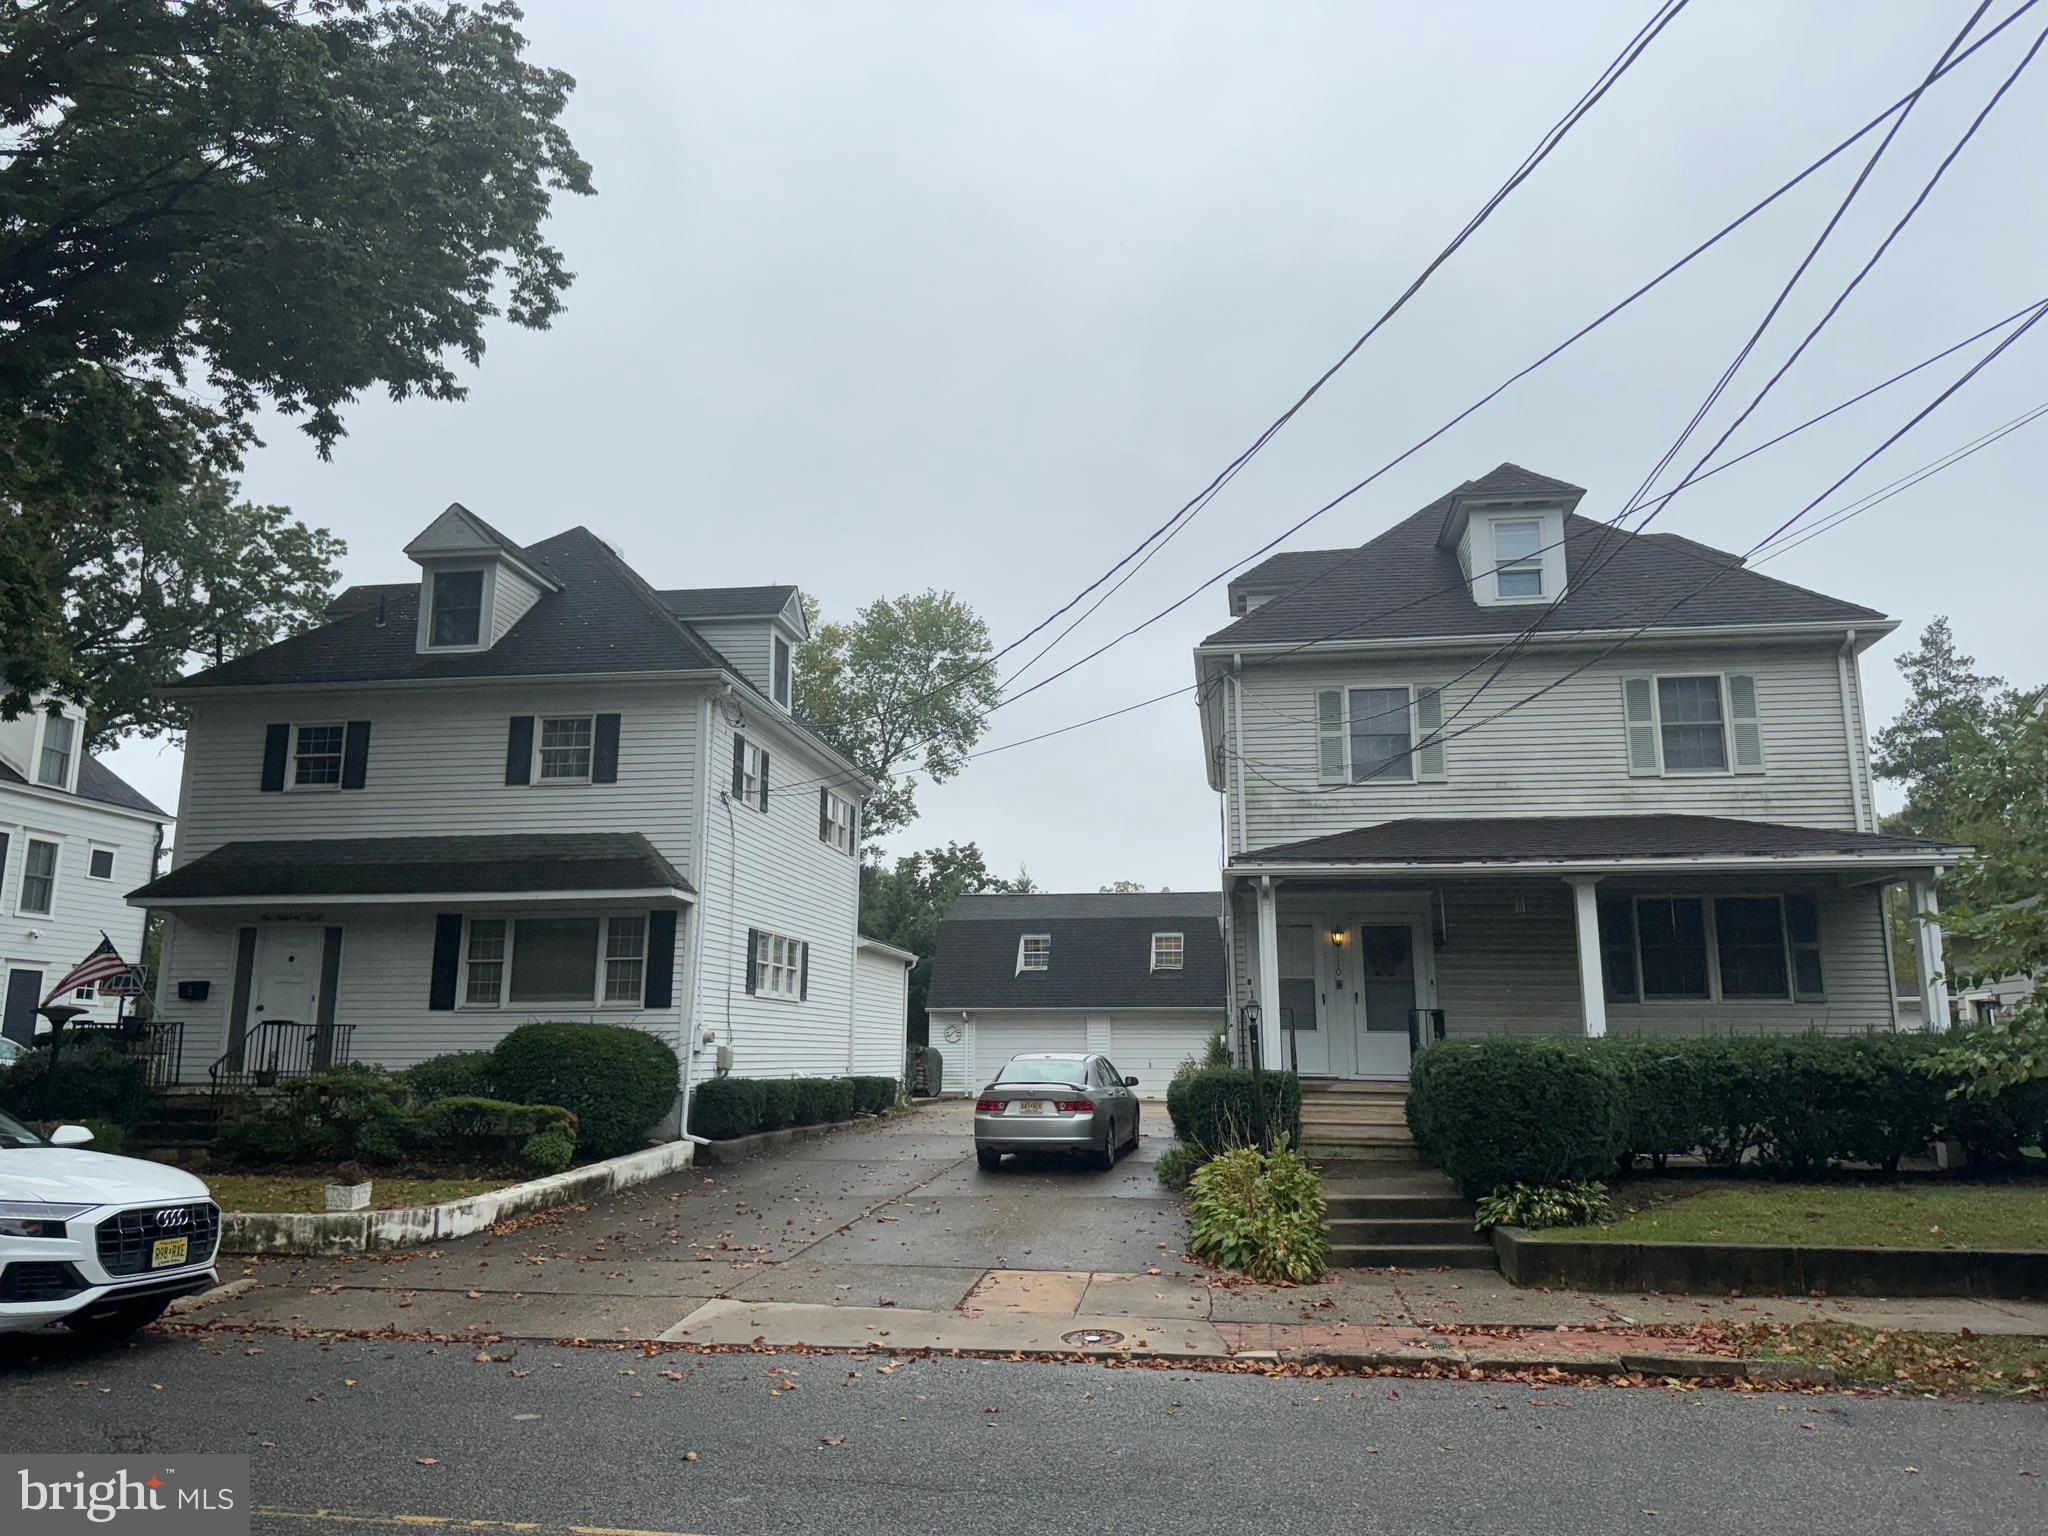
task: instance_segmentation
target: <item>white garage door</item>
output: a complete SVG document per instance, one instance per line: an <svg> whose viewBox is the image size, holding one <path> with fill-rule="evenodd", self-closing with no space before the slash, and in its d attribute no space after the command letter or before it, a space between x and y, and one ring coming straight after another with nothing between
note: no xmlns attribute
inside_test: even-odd
<svg viewBox="0 0 2048 1536"><path fill-rule="evenodd" d="M975 1088L991 1081L1009 1057L1024 1052L1082 1052L1088 1048L1085 1018L1069 1018L1056 1015L1021 1015L1002 1019L980 1018L975 1023Z"/></svg>
<svg viewBox="0 0 2048 1536"><path fill-rule="evenodd" d="M1115 1015L1112 1022L1109 1057L1121 1073L1139 1078L1137 1092L1144 1098L1163 1098L1176 1068L1188 1057L1202 1057L1209 1037L1222 1023L1220 1016L1195 1015L1156 1017L1141 1015Z"/></svg>

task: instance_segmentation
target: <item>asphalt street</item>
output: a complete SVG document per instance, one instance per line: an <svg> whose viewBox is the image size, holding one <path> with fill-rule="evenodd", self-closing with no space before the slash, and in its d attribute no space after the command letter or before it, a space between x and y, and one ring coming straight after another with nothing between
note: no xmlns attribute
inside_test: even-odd
<svg viewBox="0 0 2048 1536"><path fill-rule="evenodd" d="M19 1452L246 1452L254 1458L255 1529L267 1536L379 1536L427 1518L536 1527L540 1536L582 1528L728 1536L788 1531L961 1533L1130 1531L1306 1533L1681 1531L1804 1533L2038 1532L2048 1528L2048 1414L2041 1406L1865 1397L1571 1388L1390 1379L1292 1379L1074 1364L753 1353L706 1355L505 1344L490 1347L152 1331L126 1347L44 1339L0 1345L0 1446Z"/></svg>

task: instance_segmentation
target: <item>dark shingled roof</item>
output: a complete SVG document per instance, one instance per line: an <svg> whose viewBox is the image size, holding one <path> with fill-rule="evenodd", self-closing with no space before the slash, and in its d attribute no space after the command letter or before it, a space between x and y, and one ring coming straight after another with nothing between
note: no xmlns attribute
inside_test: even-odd
<svg viewBox="0 0 2048 1536"><path fill-rule="evenodd" d="M1293 596L1278 596L1206 639L1208 645L1304 642L1340 633L1343 640L1496 635L1526 628L1533 616L1531 608L1491 609L1475 603L1454 551L1437 544L1455 497L1478 494L1554 496L1567 501L1581 494L1578 487L1505 464L1477 481L1469 481L1354 550L1289 551L1272 557L1230 583L1230 591L1286 592L1314 580ZM1806 622L1865 624L1885 618L1875 610L1821 595L1745 568L1738 557L1675 535L1629 533L1569 512L1564 518L1567 593L1545 625L1556 630L1686 627ZM1603 563L1589 581L1580 576L1597 548ZM1723 573L1704 592L1695 592L1718 567Z"/></svg>
<svg viewBox="0 0 2048 1536"><path fill-rule="evenodd" d="M694 892L689 882L638 833L575 833L230 842L130 893L130 900L146 902L182 899L306 899L325 896L490 895L666 889Z"/></svg>
<svg viewBox="0 0 2048 1536"><path fill-rule="evenodd" d="M926 1007L940 1009L1013 1008L1080 1009L1156 1008L1223 1009L1227 994L1217 892L1180 893L973 895L962 896L940 928ZM1151 970L1151 936L1156 932L1184 933L1184 966L1179 972ZM1026 933L1051 935L1051 969L1019 974L1016 967L1020 937Z"/></svg>
<svg viewBox="0 0 2048 1536"><path fill-rule="evenodd" d="M165 820L172 818L97 759L89 755L80 762L76 792L77 798L99 802L136 811ZM4 763L0 763L0 783L29 785L30 781ZM35 786L48 790L50 786Z"/></svg>
<svg viewBox="0 0 2048 1536"><path fill-rule="evenodd" d="M1498 861L1679 858L1699 856L1874 855L1896 854L1920 859L1953 846L1922 839L1695 815L1660 814L1571 817L1402 819L1238 855L1243 863L1485 863Z"/></svg>
<svg viewBox="0 0 2048 1536"><path fill-rule="evenodd" d="M766 585L762 586L659 590L656 595L669 612L684 620L765 616L772 617L789 605L798 588L790 585Z"/></svg>

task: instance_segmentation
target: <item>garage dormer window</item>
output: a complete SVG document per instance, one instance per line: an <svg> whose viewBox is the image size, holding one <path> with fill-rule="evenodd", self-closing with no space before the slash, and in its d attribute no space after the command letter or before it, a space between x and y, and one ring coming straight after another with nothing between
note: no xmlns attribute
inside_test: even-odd
<svg viewBox="0 0 2048 1536"><path fill-rule="evenodd" d="M1179 932L1163 932L1152 934L1151 970L1155 971L1182 970L1184 963L1184 934Z"/></svg>
<svg viewBox="0 0 2048 1536"><path fill-rule="evenodd" d="M1049 971L1052 938L1046 934L1027 934L1020 938L1017 966L1017 973Z"/></svg>
<svg viewBox="0 0 2048 1536"><path fill-rule="evenodd" d="M480 644L484 578L482 570L441 570L432 572L428 646L432 648L474 647Z"/></svg>

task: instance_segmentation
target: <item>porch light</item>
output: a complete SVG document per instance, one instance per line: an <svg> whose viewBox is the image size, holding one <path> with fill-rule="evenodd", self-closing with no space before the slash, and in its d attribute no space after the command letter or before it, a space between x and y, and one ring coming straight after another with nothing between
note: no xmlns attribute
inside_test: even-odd
<svg viewBox="0 0 2048 1536"><path fill-rule="evenodd" d="M1333 947L1341 949L1346 942L1347 936L1344 930L1331 930L1330 941Z"/></svg>

